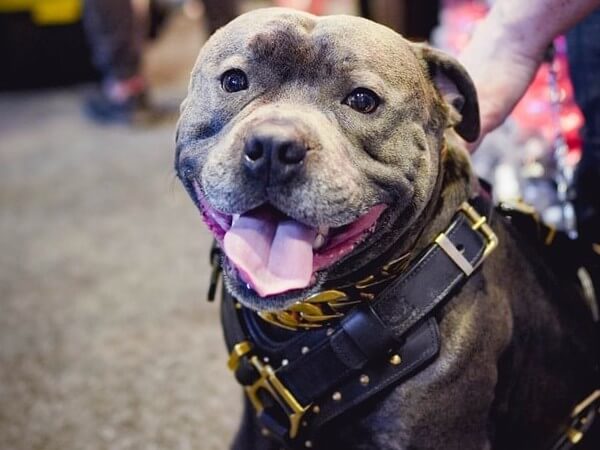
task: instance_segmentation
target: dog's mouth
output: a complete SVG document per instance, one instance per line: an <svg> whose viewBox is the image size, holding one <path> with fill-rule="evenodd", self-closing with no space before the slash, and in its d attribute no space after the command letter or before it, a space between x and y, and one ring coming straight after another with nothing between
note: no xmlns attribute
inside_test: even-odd
<svg viewBox="0 0 600 450"><path fill-rule="evenodd" d="M378 219L386 208L386 204L377 204L353 222L341 226L333 227L324 226L314 227L295 220L270 204L266 203L242 214L228 215L216 210L208 203L197 182L193 182L194 192L205 222L221 246L227 258L236 270L238 277L262 298L307 288L316 283L316 273L331 266L349 254L375 230Z"/></svg>

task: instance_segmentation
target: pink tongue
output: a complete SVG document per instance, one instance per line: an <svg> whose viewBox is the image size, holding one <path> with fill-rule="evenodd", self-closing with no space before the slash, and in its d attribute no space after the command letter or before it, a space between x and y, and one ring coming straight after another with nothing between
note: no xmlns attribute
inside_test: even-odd
<svg viewBox="0 0 600 450"><path fill-rule="evenodd" d="M312 245L316 236L316 230L306 226L290 218L280 220L267 212L260 211L244 214L234 223L224 236L224 250L227 256L239 271L243 279L262 297L278 294L294 289L301 289L309 286L313 267L313 252Z"/></svg>

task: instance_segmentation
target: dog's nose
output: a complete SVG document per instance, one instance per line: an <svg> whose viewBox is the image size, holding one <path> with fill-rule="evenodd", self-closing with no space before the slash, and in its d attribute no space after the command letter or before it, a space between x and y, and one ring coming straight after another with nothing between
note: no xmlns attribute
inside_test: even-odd
<svg viewBox="0 0 600 450"><path fill-rule="evenodd" d="M290 133L272 132L255 132L247 141L244 147L244 165L250 175L257 178L264 178L269 180L269 182L284 182L289 180L300 171L307 153L306 146Z"/></svg>

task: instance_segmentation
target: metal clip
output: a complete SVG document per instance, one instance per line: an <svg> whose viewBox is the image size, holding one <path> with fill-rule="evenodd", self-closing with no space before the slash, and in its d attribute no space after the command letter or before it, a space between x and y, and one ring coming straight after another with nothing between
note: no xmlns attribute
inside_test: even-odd
<svg viewBox="0 0 600 450"><path fill-rule="evenodd" d="M464 202L460 207L459 210L463 212L467 218L471 223L471 227L472 229L481 233L486 241L486 244L483 256L475 267L477 267L498 245L499 241L495 233L486 221L486 217L480 215L468 202Z"/></svg>
<svg viewBox="0 0 600 450"><path fill-rule="evenodd" d="M600 416L600 388L593 392L573 409L569 419L560 435L555 439L554 443L550 448L553 450L565 450L574 448L580 443L587 433L593 426L595 422Z"/></svg>
<svg viewBox="0 0 600 450"><path fill-rule="evenodd" d="M230 354L227 364L228 368L233 371L236 371L238 367L241 356L242 357L250 351L252 346L251 346L250 342L246 341L241 342L236 344Z"/></svg>
<svg viewBox="0 0 600 450"><path fill-rule="evenodd" d="M297 436L302 418L311 405L303 406L298 402L294 396L281 382L277 377L271 366L261 363L257 356L252 356L250 360L251 364L255 367L259 374L258 380L250 386L245 387L246 393L251 403L256 411L257 415L264 411L265 407L259 395L259 390L269 394L281 408L289 420L289 437L293 439Z"/></svg>

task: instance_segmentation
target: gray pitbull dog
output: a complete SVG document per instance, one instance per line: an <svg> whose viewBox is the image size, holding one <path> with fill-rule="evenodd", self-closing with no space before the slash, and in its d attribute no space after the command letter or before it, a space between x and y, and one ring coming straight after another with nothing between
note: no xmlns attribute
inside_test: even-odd
<svg viewBox="0 0 600 450"><path fill-rule="evenodd" d="M412 43L387 28L358 17L342 16L319 17L277 7L244 14L214 34L200 52L182 108L177 135L176 169L226 256L223 262L226 287L244 306L259 311L281 310L317 291L325 284L346 277L386 255L418 254L448 225L460 204L477 191L465 151L447 143L453 129L466 140L475 140L480 132L476 92L466 72L454 59L426 46ZM502 220L493 223L501 245L451 301L444 305L438 317L442 344L439 356L421 372L329 428L324 443L325 449L444 449L539 448L573 406L590 392L594 384L593 325L580 300L528 253ZM280 447L260 433L249 405L233 447L240 449L275 449Z"/></svg>

